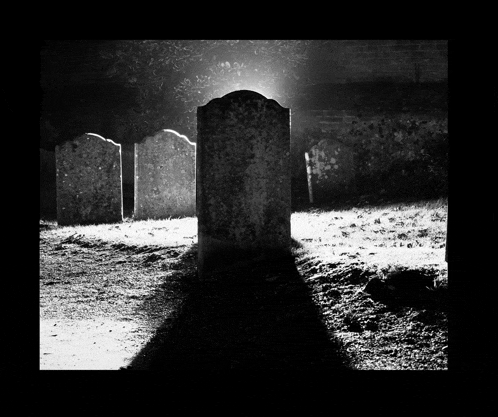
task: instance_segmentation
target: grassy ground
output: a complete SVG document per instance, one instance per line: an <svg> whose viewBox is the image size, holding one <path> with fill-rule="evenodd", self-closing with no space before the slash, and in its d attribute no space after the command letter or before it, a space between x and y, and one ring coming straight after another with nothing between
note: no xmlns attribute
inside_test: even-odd
<svg viewBox="0 0 498 417"><path fill-rule="evenodd" d="M447 266L445 259L447 199L438 199L406 203L394 202L343 208L323 207L292 213L292 234L302 245L297 254L298 268L311 287L314 300L320 307L328 327L345 343L356 369L447 369Z"/></svg>
<svg viewBox="0 0 498 417"><path fill-rule="evenodd" d="M230 367L268 366L270 362L278 367L336 366L340 362L349 369L447 369L447 269L444 261L447 201L443 199L406 203L398 202L341 206L301 207L292 213L293 259L278 266L265 264L253 265L250 270L231 271L236 278L225 282L246 282L243 286L203 287L201 291L195 281L195 258L197 235L197 218L189 218L151 221L133 221L129 218L118 224L60 227L54 222L41 221L40 226L40 320L56 320L62 316L86 320L105 315L118 320L125 316L146 331L135 333L135 347L128 347L128 364L139 370L166 367L164 360L160 363L151 359L158 352L181 352L182 361L170 359L167 366L191 363L192 356L197 358L196 366L222 366L225 357L230 357ZM174 309L183 317L183 325L173 330L171 325ZM198 350L187 358L184 354L200 344L206 347L201 356ZM326 351L337 350L337 356L325 363ZM198 357L218 357L199 363ZM325 333L330 340L330 346L322 339Z"/></svg>
<svg viewBox="0 0 498 417"><path fill-rule="evenodd" d="M387 203L338 209L327 207L317 208L294 212L292 216L292 236L302 242L305 248L317 253L324 258L334 259L341 256L355 256L378 266L394 265L415 266L429 263L444 266L444 255L446 240L447 201L443 199L404 203Z"/></svg>

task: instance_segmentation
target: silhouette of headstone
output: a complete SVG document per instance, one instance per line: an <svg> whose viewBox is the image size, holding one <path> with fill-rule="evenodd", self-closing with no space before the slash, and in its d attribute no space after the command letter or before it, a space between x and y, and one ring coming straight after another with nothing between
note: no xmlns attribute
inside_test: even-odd
<svg viewBox="0 0 498 417"><path fill-rule="evenodd" d="M196 162L197 172L198 268L199 276L203 277L213 270L262 256L271 257L290 253L291 182L290 177L290 110L280 106L277 102L252 91L240 90L211 101L197 110L197 151Z"/></svg>
<svg viewBox="0 0 498 417"><path fill-rule="evenodd" d="M324 201L331 197L353 193L355 192L354 173L354 166L353 153L351 149L343 144L322 140L310 149L310 165L312 189L314 198L318 201Z"/></svg>
<svg viewBox="0 0 498 417"><path fill-rule="evenodd" d="M121 158L121 146L96 134L87 133L73 140L64 142L56 147L56 178L57 200L57 220L59 225L93 224L119 222L123 220L122 185Z"/></svg>
<svg viewBox="0 0 498 417"><path fill-rule="evenodd" d="M135 176L134 219L164 219L164 218L195 215L195 143L190 142L186 137L170 129L158 131L155 135L147 137L140 142L135 144Z"/></svg>

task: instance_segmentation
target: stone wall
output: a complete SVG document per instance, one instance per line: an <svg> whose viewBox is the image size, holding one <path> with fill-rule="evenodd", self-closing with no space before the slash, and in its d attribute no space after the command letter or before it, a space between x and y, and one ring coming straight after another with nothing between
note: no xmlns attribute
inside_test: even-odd
<svg viewBox="0 0 498 417"><path fill-rule="evenodd" d="M368 39L370 40L330 40L313 49L309 57L309 71L307 76L316 83L344 83L348 82L390 80L405 82L436 82L448 79L448 40L382 40Z"/></svg>
<svg viewBox="0 0 498 417"><path fill-rule="evenodd" d="M430 188L444 191L446 181L444 172L446 164L440 154L447 140L448 96L448 87L445 82L421 83L384 82L354 83L322 85L319 90L309 92L313 100L301 102L301 107L293 111L291 136L294 194L297 199L307 199L306 172L304 153L322 141L327 141L330 146L348 147L356 155L354 166L348 164L355 172L354 178L359 182L356 190L360 193L366 192L374 184L380 189L405 192L415 188L394 184L393 179L397 181L406 173L407 180L413 170L400 166L400 175L393 171L389 172L391 162L397 161L398 165L405 165L404 160L420 166L417 182L431 184ZM427 174L438 172L432 178L422 179L423 169ZM425 161L416 162L420 155ZM438 185L436 176L442 180ZM372 181L364 182L369 176ZM349 176L353 177L353 172L349 172Z"/></svg>

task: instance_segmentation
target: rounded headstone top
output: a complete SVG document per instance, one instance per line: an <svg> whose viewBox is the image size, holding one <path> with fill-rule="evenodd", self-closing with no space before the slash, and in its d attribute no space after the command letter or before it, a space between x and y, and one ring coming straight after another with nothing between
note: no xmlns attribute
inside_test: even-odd
<svg viewBox="0 0 498 417"><path fill-rule="evenodd" d="M143 138L136 142L137 143L145 143L146 141L153 140L171 138L175 138L181 141L183 141L191 145L195 146L196 144L195 142L191 142L186 135L182 135L176 131L171 129L161 129L152 135L143 137Z"/></svg>
<svg viewBox="0 0 498 417"><path fill-rule="evenodd" d="M199 108L197 109L208 108L212 106L219 107L221 106L223 108L232 106L235 102L242 102L251 103L252 106L257 102L263 102L271 107L275 107L282 108L282 107L278 102L273 99L270 99L259 93L251 90L237 90L229 93L219 98L212 99L211 101L204 106L197 107Z"/></svg>
<svg viewBox="0 0 498 417"><path fill-rule="evenodd" d="M236 90L225 95L221 98L226 99L242 98L246 99L249 98L260 99L264 99L266 100L267 98L261 94L251 90Z"/></svg>
<svg viewBox="0 0 498 417"><path fill-rule="evenodd" d="M94 140L98 142L104 143L108 143L114 146L121 148L121 144L115 142L111 139L107 139L100 135L93 133L85 133L81 135L73 138L64 139L55 146L60 148L72 143L85 143L89 140Z"/></svg>

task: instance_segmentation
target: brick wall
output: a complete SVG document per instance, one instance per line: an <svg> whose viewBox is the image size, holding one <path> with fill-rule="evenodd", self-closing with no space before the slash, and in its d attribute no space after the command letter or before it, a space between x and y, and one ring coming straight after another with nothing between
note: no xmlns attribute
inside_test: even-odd
<svg viewBox="0 0 498 417"><path fill-rule="evenodd" d="M342 83L360 81L377 81L381 79L388 79L397 81L428 82L435 82L447 80L448 72L448 40L330 40L313 49L309 62L308 78L315 83Z"/></svg>

